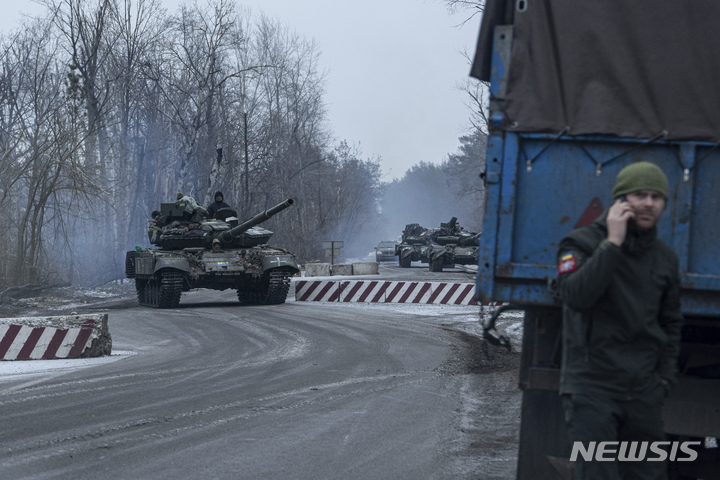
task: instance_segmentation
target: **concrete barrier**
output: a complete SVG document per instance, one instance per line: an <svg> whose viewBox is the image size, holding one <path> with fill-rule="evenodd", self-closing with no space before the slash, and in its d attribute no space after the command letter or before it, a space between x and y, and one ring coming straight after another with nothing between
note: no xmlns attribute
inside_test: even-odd
<svg viewBox="0 0 720 480"><path fill-rule="evenodd" d="M111 354L112 342L108 327L108 314L85 314L81 315L38 317L0 318L0 360L58 359L96 357Z"/></svg>
<svg viewBox="0 0 720 480"><path fill-rule="evenodd" d="M379 269L378 262L364 262L360 263L352 263L353 269L353 275L379 275Z"/></svg>
<svg viewBox="0 0 720 480"><path fill-rule="evenodd" d="M332 265L331 270L333 276L346 276L353 275L353 264L335 264L337 265Z"/></svg>
<svg viewBox="0 0 720 480"><path fill-rule="evenodd" d="M309 263L305 265L305 276L308 277L331 276L330 263Z"/></svg>
<svg viewBox="0 0 720 480"><path fill-rule="evenodd" d="M378 281L372 280L329 281L317 280L297 281L295 288L295 301L322 302L395 303L465 305L477 305L475 298L475 284L471 283L466 284L441 282ZM497 302L483 303L483 305L502 305Z"/></svg>

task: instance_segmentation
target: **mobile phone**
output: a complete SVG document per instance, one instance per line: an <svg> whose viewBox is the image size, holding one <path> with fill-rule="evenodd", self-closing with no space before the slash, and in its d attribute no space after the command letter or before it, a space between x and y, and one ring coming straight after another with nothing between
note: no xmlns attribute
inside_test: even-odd
<svg viewBox="0 0 720 480"><path fill-rule="evenodd" d="M636 225L635 222L634 218L632 216L628 218L627 223L628 226L633 227ZM621 202L626 203L627 201L626 195L621 195L617 197Z"/></svg>

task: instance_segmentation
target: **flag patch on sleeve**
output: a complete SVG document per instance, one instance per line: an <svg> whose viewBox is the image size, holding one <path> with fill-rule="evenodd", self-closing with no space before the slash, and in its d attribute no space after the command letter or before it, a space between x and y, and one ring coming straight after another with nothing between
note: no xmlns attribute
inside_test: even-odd
<svg viewBox="0 0 720 480"><path fill-rule="evenodd" d="M577 268L577 258L574 253L570 252L562 255L559 262L558 267L558 275L575 271Z"/></svg>

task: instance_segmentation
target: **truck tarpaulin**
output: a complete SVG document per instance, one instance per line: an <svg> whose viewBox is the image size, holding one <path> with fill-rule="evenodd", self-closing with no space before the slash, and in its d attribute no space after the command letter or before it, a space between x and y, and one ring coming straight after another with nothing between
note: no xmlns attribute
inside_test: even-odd
<svg viewBox="0 0 720 480"><path fill-rule="evenodd" d="M502 130L523 132L565 132L570 135L601 134L650 139L660 136L669 139L720 142L720 29L717 22L720 17L720 2L704 0L607 0L592 2L572 0L487 0L471 76L489 81L493 51L493 30L496 25L512 25L512 44L505 98L501 105L504 116Z"/></svg>

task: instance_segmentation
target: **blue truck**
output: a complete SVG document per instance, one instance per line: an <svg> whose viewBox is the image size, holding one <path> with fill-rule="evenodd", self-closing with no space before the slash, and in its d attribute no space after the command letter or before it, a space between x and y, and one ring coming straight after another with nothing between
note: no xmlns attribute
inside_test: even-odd
<svg viewBox="0 0 720 480"><path fill-rule="evenodd" d="M671 439L702 441L698 457L694 462L668 462L670 479L720 478L720 452L713 440L720 436L720 32L720 3L680 0L579 2L570 0L487 0L471 75L488 82L490 90L488 147L483 177L486 193L476 288L479 301L506 302L525 311L519 384L523 392L517 479L570 479L573 469L558 389L561 354L562 308L552 289L557 275L556 248L561 239L576 227L589 224L611 204L610 193L618 171L632 162L648 160L660 166L669 176L670 192L666 210L658 226L659 236L679 254L682 285L682 307L685 318L680 359L681 381L666 402L664 413L666 432Z"/></svg>

